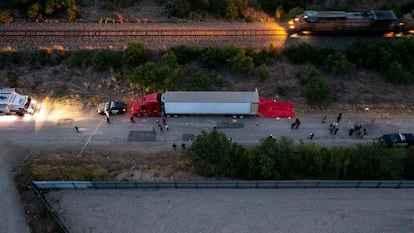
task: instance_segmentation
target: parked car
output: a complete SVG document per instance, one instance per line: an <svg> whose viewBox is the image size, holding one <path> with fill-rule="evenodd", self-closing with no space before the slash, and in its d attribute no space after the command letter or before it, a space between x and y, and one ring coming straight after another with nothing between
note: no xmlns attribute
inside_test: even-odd
<svg viewBox="0 0 414 233"><path fill-rule="evenodd" d="M124 102L114 101L108 101L110 102L100 103L97 109L97 112L102 115L107 114L107 115L118 114L122 114L126 112L127 111L127 107L125 103Z"/></svg>
<svg viewBox="0 0 414 233"><path fill-rule="evenodd" d="M384 134L382 137L383 142L389 147L410 146L414 145L414 136L413 134L403 133L396 133L392 134Z"/></svg>

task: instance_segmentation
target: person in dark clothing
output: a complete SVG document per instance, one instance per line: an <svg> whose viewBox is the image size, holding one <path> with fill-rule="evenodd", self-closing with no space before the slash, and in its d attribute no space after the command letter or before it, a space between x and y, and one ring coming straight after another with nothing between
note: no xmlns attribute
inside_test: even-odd
<svg viewBox="0 0 414 233"><path fill-rule="evenodd" d="M299 119L296 119L296 120L295 124L296 122L295 129L299 129L298 128L301 123Z"/></svg>
<svg viewBox="0 0 414 233"><path fill-rule="evenodd" d="M349 131L349 136L352 136L354 132L354 128L351 128Z"/></svg>
<svg viewBox="0 0 414 233"><path fill-rule="evenodd" d="M342 113L339 113L337 117L337 122L339 123L342 117Z"/></svg>

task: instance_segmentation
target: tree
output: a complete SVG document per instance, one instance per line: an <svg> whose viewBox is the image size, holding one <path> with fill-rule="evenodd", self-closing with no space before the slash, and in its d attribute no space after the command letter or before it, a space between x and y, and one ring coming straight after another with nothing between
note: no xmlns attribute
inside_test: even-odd
<svg viewBox="0 0 414 233"><path fill-rule="evenodd" d="M267 179L281 179L292 178L293 174L293 164L295 164L293 154L294 149L293 140L286 137L282 137L278 139L271 137L261 140L261 142L257 149L254 155L258 157L258 165L260 169L260 177Z"/></svg>
<svg viewBox="0 0 414 233"><path fill-rule="evenodd" d="M160 89L159 81L158 76L158 69L155 63L151 62L148 62L144 64L134 68L133 69L126 72L126 77L129 84L132 88L140 89L147 93L150 92L158 92Z"/></svg>
<svg viewBox="0 0 414 233"><path fill-rule="evenodd" d="M197 136L189 150L189 157L192 165L198 173L208 176L233 176L240 175L240 169L246 169L248 166L248 156L247 156L244 148L239 145L232 142L226 136L226 135L216 130L213 130L209 133L203 131ZM238 158L242 158L239 161Z"/></svg>
<svg viewBox="0 0 414 233"><path fill-rule="evenodd" d="M147 53L145 49L144 44L141 42L138 42L134 43L129 43L127 48L124 52L123 58L124 64L128 65L133 67L144 63L147 59Z"/></svg>
<svg viewBox="0 0 414 233"><path fill-rule="evenodd" d="M316 104L324 102L327 98L329 94L329 86L328 82L324 79L319 77L313 77L304 85L303 90L303 95L306 97L308 102L312 104Z"/></svg>

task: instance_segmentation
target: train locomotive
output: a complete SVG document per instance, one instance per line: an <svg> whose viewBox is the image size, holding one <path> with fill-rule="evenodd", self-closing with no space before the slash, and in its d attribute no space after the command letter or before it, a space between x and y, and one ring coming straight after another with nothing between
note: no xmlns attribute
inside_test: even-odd
<svg viewBox="0 0 414 233"><path fill-rule="evenodd" d="M365 34L383 34L392 32L394 33L398 33L402 30L399 25L398 19L392 10L371 10L363 12L328 11L324 11L306 10L303 14L296 16L294 20L289 21L289 33L297 33L302 34L307 33L316 34L327 33L342 34L346 33Z"/></svg>

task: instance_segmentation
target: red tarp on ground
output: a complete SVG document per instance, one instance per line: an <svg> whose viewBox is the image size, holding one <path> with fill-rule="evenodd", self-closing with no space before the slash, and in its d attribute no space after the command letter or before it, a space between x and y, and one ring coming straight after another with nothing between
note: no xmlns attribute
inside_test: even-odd
<svg viewBox="0 0 414 233"><path fill-rule="evenodd" d="M259 115L264 116L270 118L278 118L276 117L283 118L287 118L291 117L291 118L295 117L295 114L293 110L293 104L290 102L277 102L271 99L263 99L261 98L259 102Z"/></svg>

